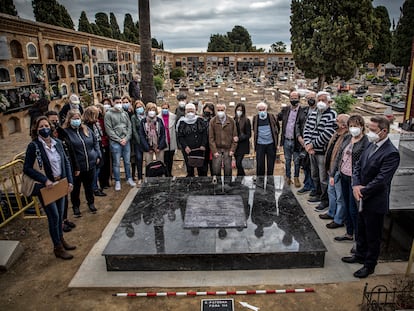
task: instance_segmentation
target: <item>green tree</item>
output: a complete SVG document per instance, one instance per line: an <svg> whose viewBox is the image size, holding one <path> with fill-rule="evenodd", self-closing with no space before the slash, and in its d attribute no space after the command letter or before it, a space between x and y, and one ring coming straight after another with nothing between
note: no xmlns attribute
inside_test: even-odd
<svg viewBox="0 0 414 311"><path fill-rule="evenodd" d="M151 35L150 20L150 7L149 0L138 0L139 18L139 29L141 64L141 81L142 99L145 104L149 102L155 103L156 99L154 85L151 44L152 45Z"/></svg>
<svg viewBox="0 0 414 311"><path fill-rule="evenodd" d="M103 34L101 32L100 28L94 23L90 23L90 25L92 33L99 36L103 36Z"/></svg>
<svg viewBox="0 0 414 311"><path fill-rule="evenodd" d="M210 36L210 40L208 44L208 48L207 51L210 52L227 52L232 51L232 44L227 36L228 35L215 34Z"/></svg>
<svg viewBox="0 0 414 311"><path fill-rule="evenodd" d="M125 16L124 21L124 25L123 40L127 42L138 44L139 42L139 37L138 33L139 31L136 25L133 21L131 14L127 13Z"/></svg>
<svg viewBox="0 0 414 311"><path fill-rule="evenodd" d="M18 16L18 14L14 4L13 0L0 0L0 13L4 13L7 14L14 16Z"/></svg>
<svg viewBox="0 0 414 311"><path fill-rule="evenodd" d="M274 52L286 52L286 45L285 43L281 41L276 41L278 42L273 43L270 48L270 52L276 53Z"/></svg>
<svg viewBox="0 0 414 311"><path fill-rule="evenodd" d="M337 113L338 115L341 114L345 114L349 113L352 109L353 104L357 101L356 100L352 95L348 94L343 94L336 96L334 100L335 100L334 109Z"/></svg>
<svg viewBox="0 0 414 311"><path fill-rule="evenodd" d="M88 19L85 11L82 11L79 19L78 26L78 31L80 31L89 33L93 33L93 31L90 23Z"/></svg>
<svg viewBox="0 0 414 311"><path fill-rule="evenodd" d="M109 22L108 16L106 13L102 12L99 12L95 14L95 23L99 29L100 32L102 36L109 38L112 38L112 31L111 26Z"/></svg>
<svg viewBox="0 0 414 311"><path fill-rule="evenodd" d="M112 33L112 38L119 40L121 40L122 35L120 31L118 23L116 19L116 16L111 11L110 16L110 25Z"/></svg>
<svg viewBox="0 0 414 311"><path fill-rule="evenodd" d="M159 44L157 39L156 38L152 38L151 40L152 44L152 48L158 49L159 48Z"/></svg>
<svg viewBox="0 0 414 311"><path fill-rule="evenodd" d="M389 16L388 11L384 6L379 6L374 9L374 16L378 19L379 23L379 28L377 34L377 39L374 43L371 49L366 61L374 63L376 68L380 63L389 63L391 55L392 43L391 24Z"/></svg>
<svg viewBox="0 0 414 311"><path fill-rule="evenodd" d="M161 91L162 89L163 91L164 80L162 76L157 75L155 76L154 77L154 86L157 92Z"/></svg>
<svg viewBox="0 0 414 311"><path fill-rule="evenodd" d="M401 12L401 17L397 24L393 39L393 47L391 57L391 62L395 65L399 66L403 66L407 69L410 65L410 61L412 45L412 41L414 36L414 0L406 0L403 5Z"/></svg>
<svg viewBox="0 0 414 311"><path fill-rule="evenodd" d="M237 25L233 27L232 31L227 33L227 35L229 39L232 44L232 51L237 52L241 52L252 51L252 42L251 37L247 29L242 26Z"/></svg>
<svg viewBox="0 0 414 311"><path fill-rule="evenodd" d="M164 68L165 64L161 62L162 63L156 64L153 66L153 75L155 76L159 76L163 77L164 75Z"/></svg>
<svg viewBox="0 0 414 311"><path fill-rule="evenodd" d="M57 2L56 0L33 0L32 4L34 16L36 21L45 23L70 29L74 29L73 21L65 7Z"/></svg>
<svg viewBox="0 0 414 311"><path fill-rule="evenodd" d="M308 78L318 78L318 88L321 89L325 80L330 81L337 77L347 80L353 76L356 69L364 60L368 52L368 47L375 42L378 25L373 13L372 0L334 0L330 1L308 0L292 0L291 9L291 34L292 50L296 66L303 71Z"/></svg>
<svg viewBox="0 0 414 311"><path fill-rule="evenodd" d="M185 77L185 73L183 69L180 67L176 67L172 69L170 73L170 78L174 80L176 82L178 82L181 78Z"/></svg>

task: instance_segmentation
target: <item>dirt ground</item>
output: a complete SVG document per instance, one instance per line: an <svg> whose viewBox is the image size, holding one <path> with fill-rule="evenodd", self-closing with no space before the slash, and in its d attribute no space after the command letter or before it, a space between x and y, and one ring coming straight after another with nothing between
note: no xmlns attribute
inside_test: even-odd
<svg viewBox="0 0 414 311"><path fill-rule="evenodd" d="M89 214L84 200L81 209L83 217L76 219L72 217L72 210L69 211L70 218L78 226L64 236L66 240L78 248L72 252L74 258L68 262L54 257L51 241L48 232L46 219L17 219L0 229L0 240L19 240L25 249L22 257L7 271L0 272L0 310L157 310L180 310L187 311L200 310L201 300L208 298L235 298L235 310L248 310L238 303L243 301L264 310L359 310L366 281L371 288L379 284L390 284L397 276L371 276L366 280L358 280L354 282L327 284L266 284L253 288L238 287L234 288L118 288L104 289L69 289L68 285L90 250L99 239L103 230L125 197L130 187L124 183L121 192L115 194L113 189L104 190L109 196L96 198L97 214ZM295 294L204 297L178 297L132 298L112 297L114 292L181 291L193 290L197 291L304 288L309 287L316 289L314 293L299 293ZM5 163L4 155L6 151L13 154L23 151L28 141L28 134L14 134L0 142L0 163ZM182 163L178 162L176 176L183 174ZM276 165L276 173L283 174L282 163Z"/></svg>

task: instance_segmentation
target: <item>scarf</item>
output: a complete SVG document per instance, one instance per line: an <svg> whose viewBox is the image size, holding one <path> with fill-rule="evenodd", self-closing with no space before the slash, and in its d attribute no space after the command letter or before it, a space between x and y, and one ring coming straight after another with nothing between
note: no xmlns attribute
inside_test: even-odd
<svg viewBox="0 0 414 311"><path fill-rule="evenodd" d="M146 118L147 122L145 124L145 131L146 129L148 143L151 149L154 150L158 149L158 136L157 127L158 123L157 121L157 117L156 117L153 119L152 119L148 117Z"/></svg>

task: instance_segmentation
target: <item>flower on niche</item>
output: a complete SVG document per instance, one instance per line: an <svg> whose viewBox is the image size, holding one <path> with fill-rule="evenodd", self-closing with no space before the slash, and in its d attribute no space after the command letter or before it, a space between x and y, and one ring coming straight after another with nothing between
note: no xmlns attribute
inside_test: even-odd
<svg viewBox="0 0 414 311"><path fill-rule="evenodd" d="M35 102L39 100L40 98L39 94L38 94L33 90L30 91L29 99L31 102Z"/></svg>
<svg viewBox="0 0 414 311"><path fill-rule="evenodd" d="M6 96L2 93L0 93L0 111L6 111L7 108L10 107L10 104Z"/></svg>

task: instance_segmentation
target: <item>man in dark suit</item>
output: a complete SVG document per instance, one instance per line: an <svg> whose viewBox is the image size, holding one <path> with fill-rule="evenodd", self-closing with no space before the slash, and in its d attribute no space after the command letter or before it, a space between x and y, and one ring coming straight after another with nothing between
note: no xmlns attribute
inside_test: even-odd
<svg viewBox="0 0 414 311"><path fill-rule="evenodd" d="M357 247L355 255L348 257L343 257L341 260L347 263L359 263L365 265L355 272L354 276L360 278L364 278L373 273L379 256L384 217L389 208L389 199L391 183L394 174L399 166L400 158L399 152L389 139L388 135L390 128L390 124L387 118L380 116L375 116L370 119L368 138L371 143L364 151L361 156L354 169L352 181L354 197L359 202L358 225L358 231L356 239Z"/></svg>

